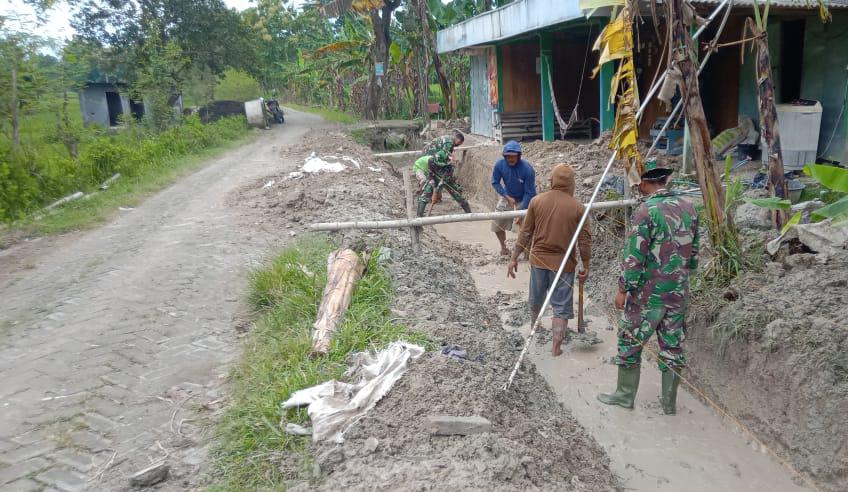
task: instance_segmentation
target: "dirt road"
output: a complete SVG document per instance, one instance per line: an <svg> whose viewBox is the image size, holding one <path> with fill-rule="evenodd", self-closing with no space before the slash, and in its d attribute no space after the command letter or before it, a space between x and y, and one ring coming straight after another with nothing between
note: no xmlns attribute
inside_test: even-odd
<svg viewBox="0 0 848 492"><path fill-rule="evenodd" d="M291 111L287 123L262 134L257 140L214 159L209 165L96 230L63 238L42 240L48 247L26 244L0 252L0 312L0 410L0 490L40 490L46 486L61 490L126 489L129 475L163 458L172 467L166 489L181 490L192 485L208 459L202 431L208 415L220 406L228 363L238 352L233 327L244 312L245 272L281 239L258 225L246 231L225 199L230 191L292 163L282 164L278 148L295 141L311 127L321 125L318 117Z"/></svg>
<svg viewBox="0 0 848 492"><path fill-rule="evenodd" d="M542 324L549 328L532 347L529 355L561 401L570 409L575 417L604 448L610 457L612 470L621 477L627 490L683 490L700 491L723 490L752 490L793 491L805 489L794 482L792 474L767 456L765 452L722 419L711 409L683 390L678 399L678 416L664 417L656 397L660 392L660 375L655 363L644 362L636 407L634 411L605 406L596 400L597 393L614 390L616 368L608 362L615 353L615 335L602 311L589 304L586 308L590 329L597 332L604 343L590 347L577 346L573 343L564 346L564 354L556 359L550 355L550 317L543 318ZM529 274L527 263L520 263L518 280L506 279L506 261L481 264L472 268L471 273L483 298L512 297L508 306L501 303L502 317L519 307L524 312ZM438 232L447 238L468 245L479 245L495 254L498 250L497 242L486 221L437 225ZM529 318L519 330L525 338L529 331Z"/></svg>

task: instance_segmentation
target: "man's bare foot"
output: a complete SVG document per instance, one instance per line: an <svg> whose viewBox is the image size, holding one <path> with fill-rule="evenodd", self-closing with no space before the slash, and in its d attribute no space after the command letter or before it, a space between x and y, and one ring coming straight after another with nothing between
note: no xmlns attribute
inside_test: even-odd
<svg viewBox="0 0 848 492"><path fill-rule="evenodd" d="M502 247L501 250L500 254L503 256L508 256L511 254L509 249L505 247Z"/></svg>

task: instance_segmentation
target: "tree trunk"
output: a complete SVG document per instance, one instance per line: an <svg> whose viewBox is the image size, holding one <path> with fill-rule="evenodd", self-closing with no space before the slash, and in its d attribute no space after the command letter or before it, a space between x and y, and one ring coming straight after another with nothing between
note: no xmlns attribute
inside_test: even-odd
<svg viewBox="0 0 848 492"><path fill-rule="evenodd" d="M19 104L17 97L17 67L11 67L11 84L10 107L12 131L12 140L14 148L18 148L20 145L20 139Z"/></svg>
<svg viewBox="0 0 848 492"><path fill-rule="evenodd" d="M333 252L328 257L327 280L316 321L313 326L313 343L312 354L317 355L326 355L329 351L333 333L338 329L351 302L354 289L365 269L365 264L357 253L350 249L341 249Z"/></svg>
<svg viewBox="0 0 848 492"><path fill-rule="evenodd" d="M64 89L63 94L62 119L61 124L61 134L62 140L69 154L72 159L77 159L79 154L78 151L78 140L71 127L70 119L68 111L68 91Z"/></svg>
<svg viewBox="0 0 848 492"><path fill-rule="evenodd" d="M419 15L422 25L422 32L425 46L431 57L437 76L445 104L445 112L448 117L453 118L456 112L456 104L451 83L446 74L441 58L437 52L435 39L430 28L429 20L430 18L429 8L425 0L418 1Z"/></svg>
<svg viewBox="0 0 848 492"><path fill-rule="evenodd" d="M430 115L427 106L429 102L429 50L426 38L422 36L420 46L415 50L416 70L416 80L417 90L415 91L416 99L416 111L423 119L425 127L430 121ZM413 5L418 16L419 28L423 33L423 25L426 20L426 13L424 4L427 0L413 0Z"/></svg>
<svg viewBox="0 0 848 492"><path fill-rule="evenodd" d="M785 183L778 122L775 104L774 86L772 79L768 41L764 34L752 20L747 19L752 32L757 38L754 42L757 48L756 71L758 94L758 104L761 132L767 148L765 149L768 162L768 186L771 195L783 199L787 197ZM779 231L787 221L787 212L783 210L772 210L772 221Z"/></svg>
<svg viewBox="0 0 848 492"><path fill-rule="evenodd" d="M684 0L671 0L667 5L667 18L672 20L672 45L686 48L675 52L669 66L676 66L682 75L681 93L686 98L684 109L687 123L689 127L693 154L698 180L702 191L709 220L710 236L713 246L718 247L723 244L728 225L732 225L724 210L725 197L721 182L713 166L711 144L708 128L700 95L695 52L692 39L688 27L684 25L683 12Z"/></svg>
<svg viewBox="0 0 848 492"><path fill-rule="evenodd" d="M384 73L387 68L388 52L388 43L383 26L384 20L380 15L378 10L372 10L370 14L374 36L374 43L371 48L372 65L369 77L365 110L364 117L369 120L373 120L378 119L383 93L383 78L376 75L376 65L382 62Z"/></svg>

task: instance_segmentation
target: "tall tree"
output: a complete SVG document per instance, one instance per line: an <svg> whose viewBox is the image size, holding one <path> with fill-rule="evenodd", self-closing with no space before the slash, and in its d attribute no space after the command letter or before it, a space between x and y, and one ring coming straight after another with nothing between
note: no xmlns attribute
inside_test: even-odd
<svg viewBox="0 0 848 492"><path fill-rule="evenodd" d="M158 36L162 44L175 43L190 60L192 66L206 68L216 75L220 75L228 67L242 68L252 64L254 51L251 41L253 34L236 11L226 7L222 0L68 0L76 9L71 24L84 39L98 42L110 49L117 60L128 69L130 77L145 55L143 47L152 35ZM150 28L157 24L157 29Z"/></svg>
<svg viewBox="0 0 848 492"><path fill-rule="evenodd" d="M450 118L456 116L456 105L453 88L444 68L441 58L436 49L436 41L431 29L431 16L428 3L424 0L417 0L417 7L421 23L424 40L424 45L427 52L427 56L433 63L446 106L445 111Z"/></svg>
<svg viewBox="0 0 848 492"><path fill-rule="evenodd" d="M9 125L9 137L15 149L20 146L20 125L22 112L33 106L38 97L40 89L38 82L41 70L38 61L38 48L44 44L42 39L25 33L6 30L4 25L0 24L0 69L0 119L0 128L7 121Z"/></svg>

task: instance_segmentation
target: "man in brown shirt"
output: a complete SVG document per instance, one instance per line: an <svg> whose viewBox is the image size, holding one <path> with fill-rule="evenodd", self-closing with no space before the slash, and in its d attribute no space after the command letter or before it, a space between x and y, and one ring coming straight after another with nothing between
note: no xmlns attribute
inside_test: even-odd
<svg viewBox="0 0 848 492"><path fill-rule="evenodd" d="M536 321L547 293L550 289L568 246L574 235L584 210L583 205L573 196L575 188L575 178L573 168L564 164L558 164L551 173L551 189L534 197L529 204L508 268L508 276L515 278L519 255L530 247L531 273L529 295L529 304L532 323ZM554 316L552 321L553 341L553 357L562 354L560 346L566 333L568 319L573 319L573 286L577 262L574 252L564 268L563 273L553 291L550 302ZM578 246L582 263L579 278L584 281L588 274L591 251L591 236L588 218L578 236Z"/></svg>

